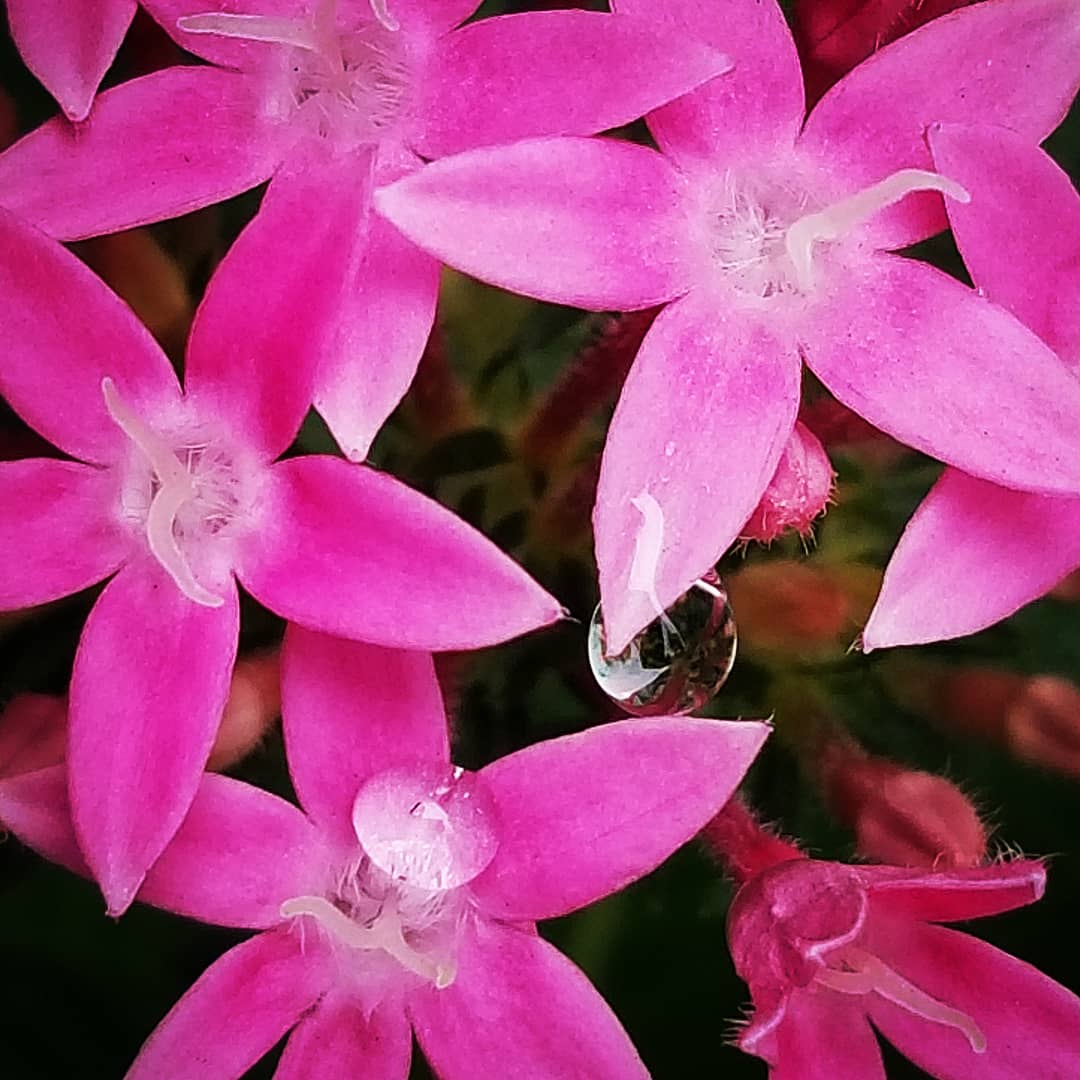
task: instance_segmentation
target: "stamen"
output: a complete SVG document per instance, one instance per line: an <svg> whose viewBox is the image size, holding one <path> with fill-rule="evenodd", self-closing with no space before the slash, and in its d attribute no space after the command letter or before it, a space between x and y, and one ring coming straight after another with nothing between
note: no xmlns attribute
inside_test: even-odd
<svg viewBox="0 0 1080 1080"><path fill-rule="evenodd" d="M389 31L393 32L400 30L400 23L389 13L387 0L370 0L373 13L378 21Z"/></svg>
<svg viewBox="0 0 1080 1080"><path fill-rule="evenodd" d="M315 29L310 22L299 20L268 16L219 13L214 12L180 17L177 21L178 28L188 33L219 36L242 40L280 44L300 48L314 52L319 50L319 43Z"/></svg>
<svg viewBox="0 0 1080 1080"><path fill-rule="evenodd" d="M679 634L674 624L666 614L659 601L656 589L657 570L663 549L664 521L663 512L656 499L646 490L631 499L631 503L642 516L643 520L635 541L635 547L629 575L628 588L633 591L645 592L661 623L664 646L668 648L667 633Z"/></svg>
<svg viewBox="0 0 1080 1080"><path fill-rule="evenodd" d="M186 468L176 457L171 446L124 403L119 394L112 379L105 376L101 385L106 408L111 418L143 454L162 484L189 477Z"/></svg>
<svg viewBox="0 0 1080 1080"><path fill-rule="evenodd" d="M797 219L787 230L785 241L787 253L794 266L800 286L805 289L812 286L812 253L815 242L839 239L854 226L866 220L881 210L899 201L908 194L919 191L936 191L962 203L970 202L970 195L961 185L939 174L919 169L902 169L879 182L825 208Z"/></svg>

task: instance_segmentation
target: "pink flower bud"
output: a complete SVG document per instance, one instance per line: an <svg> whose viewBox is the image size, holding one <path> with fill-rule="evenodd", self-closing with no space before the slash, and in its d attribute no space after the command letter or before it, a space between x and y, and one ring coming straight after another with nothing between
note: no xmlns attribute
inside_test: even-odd
<svg viewBox="0 0 1080 1080"><path fill-rule="evenodd" d="M235 665L229 694L207 768L214 771L226 770L254 749L280 714L281 700L279 668L281 653L276 649L242 658Z"/></svg>
<svg viewBox="0 0 1080 1080"><path fill-rule="evenodd" d="M11 777L61 763L65 756L67 717L67 697L33 693L21 693L14 697L0 715L0 777Z"/></svg>
<svg viewBox="0 0 1080 1080"><path fill-rule="evenodd" d="M1016 757L1074 776L1080 776L1080 689L1068 680L1052 675L1042 675L1026 680L1007 706L1004 716L1004 739Z"/></svg>

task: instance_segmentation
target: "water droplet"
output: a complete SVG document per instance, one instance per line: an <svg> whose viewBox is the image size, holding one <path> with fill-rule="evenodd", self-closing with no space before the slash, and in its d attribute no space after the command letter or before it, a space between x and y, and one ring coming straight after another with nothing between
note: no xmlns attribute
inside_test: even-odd
<svg viewBox="0 0 1080 1080"><path fill-rule="evenodd" d="M599 605L593 614L588 633L588 650L591 669L600 687L624 710L635 715L674 715L692 712L712 698L726 681L734 662L738 634L726 591L717 573L710 571L658 618L637 635L623 651L615 656L605 656L603 624Z"/></svg>

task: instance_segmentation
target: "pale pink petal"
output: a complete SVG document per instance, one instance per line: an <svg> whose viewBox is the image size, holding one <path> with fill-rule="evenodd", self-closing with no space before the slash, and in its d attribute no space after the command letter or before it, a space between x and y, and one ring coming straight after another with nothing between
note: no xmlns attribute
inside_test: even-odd
<svg viewBox="0 0 1080 1080"><path fill-rule="evenodd" d="M334 322L334 331L326 342L316 386L315 405L346 455L354 460L363 460L376 433L401 399L412 380L434 322L439 282L439 263L417 247L381 216L372 214L362 251L357 251Z"/></svg>
<svg viewBox="0 0 1080 1080"><path fill-rule="evenodd" d="M51 120L0 155L0 204L54 236L66 240L103 234L173 217L223 200L258 185L272 174L284 154L289 130L263 114L256 82L239 74L202 67L173 67L133 80L100 94L88 121L75 127L62 119Z"/></svg>
<svg viewBox="0 0 1080 1080"><path fill-rule="evenodd" d="M189 601L156 562L146 557L125 567L108 585L88 618L75 659L71 687L68 757L73 812L81 846L114 915L125 911L148 869L177 830L194 797L224 707L236 652L239 616L236 589L230 585L222 607L211 608Z"/></svg>
<svg viewBox="0 0 1080 1080"><path fill-rule="evenodd" d="M326 985L322 970L305 952L300 935L284 930L262 932L227 952L214 963L183 996L146 1041L125 1080L237 1080L271 1048L315 1004Z"/></svg>
<svg viewBox="0 0 1080 1080"><path fill-rule="evenodd" d="M879 1046L858 998L844 999L839 995L796 991L788 998L783 1017L771 1038L769 1080L887 1080ZM738 1045L747 1052L760 1053L748 1045L745 1035Z"/></svg>
<svg viewBox="0 0 1080 1080"><path fill-rule="evenodd" d="M408 1007L418 1041L436 1074L444 1080L474 1080L478 1077L505 1077L510 1062L515 1076L537 1080L647 1080L647 1071L614 1014L582 972L572 962L531 931L483 921L470 928L460 947L455 981L447 989L426 988L412 995Z"/></svg>
<svg viewBox="0 0 1080 1080"><path fill-rule="evenodd" d="M0 610L10 610L42 603L86 589L114 572L135 548L132 536L116 521L117 477L110 472L73 462L49 459L30 459L0 463L0 505L6 509L0 516Z"/></svg>
<svg viewBox="0 0 1080 1080"><path fill-rule="evenodd" d="M0 378L0 392L31 427L70 455L92 461L111 462L126 452L128 440L107 412L102 392L102 378L112 378L126 401L137 411L150 413L175 404L181 395L172 367L152 337L124 303L95 274L59 244L0 209L0 291L4 305L4 339Z"/></svg>
<svg viewBox="0 0 1080 1080"><path fill-rule="evenodd" d="M300 1021L290 1036L273 1080L397 1080L407 1080L412 1048L412 1034L404 1011L396 1001L383 1002L369 1016L344 996L324 999L315 1011Z"/></svg>
<svg viewBox="0 0 1080 1080"><path fill-rule="evenodd" d="M886 569L881 591L862 636L864 650L950 639L974 633L1003 619L1044 594L1080 564L1080 498L1053 498L1005 488L949 468L912 516Z"/></svg>
<svg viewBox="0 0 1080 1080"><path fill-rule="evenodd" d="M776 468L795 421L799 401L801 368L793 341L761 320L702 292L694 292L662 312L649 331L627 379L608 434L593 517L608 651L614 655L718 561L755 509ZM653 588L643 587L642 572L648 573Z"/></svg>
<svg viewBox="0 0 1080 1080"><path fill-rule="evenodd" d="M276 525L245 537L237 562L239 579L260 602L285 618L328 633L393 647L431 651L475 648L500 642L557 620L563 612L557 602L496 546L445 508L384 473L335 458L311 456L283 461L270 470L264 494L267 519Z"/></svg>
<svg viewBox="0 0 1080 1080"><path fill-rule="evenodd" d="M929 137L936 169L962 185L973 195L967 206L951 200L947 206L954 234L972 279L993 301L1007 308L1066 360L1080 367L1080 240L1080 197L1068 175L1044 152L1027 139L1000 127L931 127Z"/></svg>
<svg viewBox="0 0 1080 1080"><path fill-rule="evenodd" d="M604 139L565 138L525 141L506 147L478 150L443 160L376 192L376 207L416 243L456 268L496 285L542 299L596 310L645 308L685 292L693 280L693 251L682 215L682 183L677 173L659 153L640 146Z"/></svg>
<svg viewBox="0 0 1080 1080"><path fill-rule="evenodd" d="M323 829L342 842L356 843L351 812L359 789L372 775L397 766L444 765L449 762L448 732L441 694L430 654L388 649L313 632L292 624L286 630L282 672L283 724L290 772L300 804Z"/></svg>
<svg viewBox="0 0 1080 1080"><path fill-rule="evenodd" d="M1052 494L1080 494L1080 383L1050 349L1006 311L931 266L881 253L823 284L801 330L807 363L835 397L883 431L917 449L975 475L1005 485Z"/></svg>
<svg viewBox="0 0 1080 1080"><path fill-rule="evenodd" d="M67 790L67 768L62 765L55 765L40 770L0 779L0 826L17 836L22 842L42 856L76 873L90 878L91 873L85 862L75 836Z"/></svg>
<svg viewBox="0 0 1080 1080"><path fill-rule="evenodd" d="M212 278L192 326L185 369L185 391L197 408L221 416L267 459L277 457L292 443L313 399L317 365L338 306L347 262L340 245L343 237L362 245L370 201L371 154L331 155L317 146L293 155L271 183L258 214L234 242Z"/></svg>
<svg viewBox="0 0 1080 1080"><path fill-rule="evenodd" d="M804 92L801 68L792 37L780 6L771 0L667 0L661 5L652 0L613 0L615 10L651 19L659 30L671 28L689 38L702 40L732 57L733 71L649 115L649 126L661 148L677 157L712 160L721 168L743 160L747 155L789 150L804 118Z"/></svg>
<svg viewBox="0 0 1080 1080"><path fill-rule="evenodd" d="M691 90L732 67L722 47L711 48L698 38L653 18L573 10L536 12L484 19L442 39L425 71L412 145L423 157L434 158L480 146L548 135L588 135L627 124L653 108Z"/></svg>
<svg viewBox="0 0 1080 1080"><path fill-rule="evenodd" d="M332 857L317 828L294 805L250 785L217 774L204 774L190 808L178 831L148 873L137 896L140 901L212 924L259 929L270 927L281 921L280 906L285 900L321 889Z"/></svg>
<svg viewBox="0 0 1080 1080"><path fill-rule="evenodd" d="M830 162L853 191L903 168L934 168L926 140L927 128L936 123L997 123L1011 128L1033 142L1040 142L1061 122L1080 87L1080 21L1074 0L1025 0L1013 3L997 1L961 8L911 32L870 57L834 86L811 113L799 145L818 158ZM940 195L914 195L879 216L873 223L880 246L899 247L930 235L946 226Z"/></svg>
<svg viewBox="0 0 1080 1080"><path fill-rule="evenodd" d="M1071 1077L1080 1075L1080 999L1030 965L975 938L951 929L899 920L877 921L866 945L905 980L943 1004L968 1016L986 1040L985 1052L976 1053L966 1035L953 1026L932 1022L874 993L865 999L869 1015L882 1034L917 1065L941 1080L1014 1080L1021 1077Z"/></svg>
<svg viewBox="0 0 1080 1080"><path fill-rule="evenodd" d="M53 95L71 120L83 120L87 115L99 84L114 59L135 11L135 0L96 0L90 9L85 0L6 0L10 33L27 65Z"/></svg>
<svg viewBox="0 0 1080 1080"><path fill-rule="evenodd" d="M706 824L733 793L767 736L769 727L756 721L734 722L670 717L614 722L577 734L537 744L496 761L481 771L499 810L501 842L493 863L470 885L482 909L500 918L536 920L559 916L608 895L651 871Z"/></svg>

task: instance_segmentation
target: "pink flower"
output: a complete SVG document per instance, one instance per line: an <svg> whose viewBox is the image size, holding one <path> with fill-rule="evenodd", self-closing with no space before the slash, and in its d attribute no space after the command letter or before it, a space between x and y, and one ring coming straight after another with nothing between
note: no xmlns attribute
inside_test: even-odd
<svg viewBox="0 0 1080 1080"><path fill-rule="evenodd" d="M470 147L542 134L587 134L623 124L730 67L724 55L688 36L658 29L646 18L578 11L531 13L485 20L454 30L478 6L476 0L240 0L216 12L214 0L150 0L144 6L181 45L219 67L175 67L129 82L102 96L91 125L74 132L62 120L47 124L0 157L0 203L62 240L98 234L176 215L224 199L272 177L276 199L297 204L297 222L275 236L280 249L287 249L316 213L331 215L361 187L385 182L410 172L425 160ZM363 225L335 235L324 251L348 284L311 343L324 356L314 402L349 457L363 459L374 435L400 399L413 375L434 319L439 265L373 212ZM298 157L315 142L327 151L297 170ZM286 263L274 258L261 271L266 283Z"/></svg>
<svg viewBox="0 0 1080 1080"><path fill-rule="evenodd" d="M623 721L529 747L471 774L450 764L446 726L431 657L342 641L289 627L283 658L284 736L295 788L306 813L258 789L220 776L206 775L186 821L146 879L140 899L208 922L263 931L213 964L151 1035L128 1075L129 1080L239 1077L292 1028L276 1080L341 1075L405 1079L409 1069L410 1025L437 1074L449 1080L514 1075L569 1080L630 1080L648 1075L613 1014L579 970L536 934L535 922L586 906L648 872L693 835L730 795L767 735L767 725L681 718ZM77 870L79 866L58 769L0 782L0 819L31 846Z"/></svg>
<svg viewBox="0 0 1080 1080"><path fill-rule="evenodd" d="M876 54L848 75L804 120L803 85L794 46L779 6L755 0L669 0L663 17L731 53L734 71L652 114L649 126L665 153L606 140L554 139L478 150L436 163L376 193L376 206L416 242L466 272L535 297L594 309L634 309L672 301L653 324L626 382L606 444L593 521L609 649L616 653L717 561L751 515L776 468L795 421L800 396L801 358L837 398L890 435L985 479L1047 493L1080 493L1080 390L1045 345L1009 314L934 268L886 252L929 236L945 225L939 192L966 201L969 191L932 168L924 132L935 121L1001 120L1033 141L1044 137L1063 118L1080 80L1080 15L1073 0L986 3L946 16ZM654 0L621 0L620 9L655 13Z"/></svg>
<svg viewBox="0 0 1080 1080"><path fill-rule="evenodd" d="M559 605L490 542L446 510L386 475L330 457L276 458L292 443L311 398L306 329L334 297L333 271L321 254L328 236L352 223L344 205L290 247L285 272L263 289L259 269L278 253L271 233L249 230L238 239L210 286L191 330L183 393L167 359L124 304L59 244L0 213L0 292L4 296L6 337L0 364L0 391L26 422L76 460L39 458L0 463L1 610L41 604L111 578L90 615L76 655L70 693L69 761L75 824L84 851L114 913L127 907L145 872L178 827L193 797L225 704L237 645L239 614L236 576L256 599L286 619L396 647L435 649L471 648L504 640L559 618ZM293 204L283 207L270 197L269 220L290 220Z"/></svg>
<svg viewBox="0 0 1080 1080"><path fill-rule="evenodd" d="M1080 564L1080 498L1050 498L1002 487L956 469L947 469L913 516L887 568L880 596L863 633L864 649L930 642L967 635L1001 620L1048 591ZM968 207L950 209L957 242L974 282L993 300L1010 310L1060 355L1062 371L1080 388L1080 199L1068 176L1041 150L1004 128L944 126L931 132L930 143L938 166L982 196ZM1070 422L1080 431L1080 409L1073 405ZM996 364L998 352L992 347L987 360Z"/></svg>

